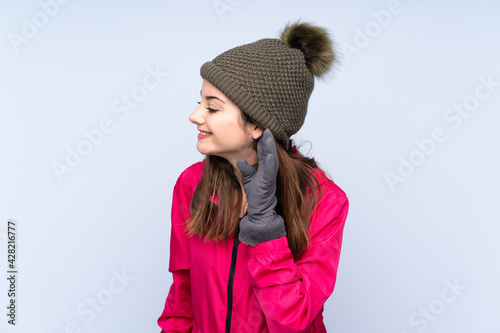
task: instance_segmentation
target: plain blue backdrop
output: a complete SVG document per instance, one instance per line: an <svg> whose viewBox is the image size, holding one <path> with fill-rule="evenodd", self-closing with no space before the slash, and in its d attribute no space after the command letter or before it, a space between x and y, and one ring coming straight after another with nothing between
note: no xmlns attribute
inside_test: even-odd
<svg viewBox="0 0 500 333"><path fill-rule="evenodd" d="M197 105L201 85L199 66L229 48L264 38L275 38L287 22L299 19L327 27L335 41L340 61L331 79L316 82L305 124L294 138L303 145L302 152L314 157L348 195L350 202L336 289L326 303L324 317L329 332L357 333L470 332L499 332L500 269L498 263L500 160L498 151L500 110L500 3L492 0L468 1L247 1L243 0L199 1L69 1L44 0L0 2L0 267L7 274L7 220L17 222L17 326L7 325L7 279L0 281L0 332L160 332L156 321L162 310L172 279L168 271L171 199L174 182L184 169L204 157L196 150L197 130L187 119Z"/></svg>

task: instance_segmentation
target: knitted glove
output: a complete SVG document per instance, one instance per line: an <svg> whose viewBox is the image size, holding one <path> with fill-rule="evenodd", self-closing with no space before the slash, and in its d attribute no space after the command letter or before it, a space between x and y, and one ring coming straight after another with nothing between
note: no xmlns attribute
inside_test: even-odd
<svg viewBox="0 0 500 333"><path fill-rule="evenodd" d="M263 134L257 145L258 160L258 170L256 171L243 159L237 160L237 165L241 172L244 180L244 189L247 197L248 205L248 213L240 220L240 229L239 238L241 242L253 246L266 241L279 238L286 235L285 223L282 217L274 211L277 203L276 190L276 182L279 165L279 161L277 156L276 145L272 134L270 130L266 129Z"/></svg>

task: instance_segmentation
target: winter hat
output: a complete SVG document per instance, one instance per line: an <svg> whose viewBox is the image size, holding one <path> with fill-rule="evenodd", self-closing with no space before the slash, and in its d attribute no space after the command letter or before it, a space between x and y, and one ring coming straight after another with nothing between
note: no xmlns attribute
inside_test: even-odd
<svg viewBox="0 0 500 333"><path fill-rule="evenodd" d="M264 127L269 128L273 135L283 146L286 151L289 147L289 138L301 128L304 122L307 111L308 101L314 87L314 77L321 77L329 71L336 57L332 45L332 41L324 28L307 23L296 22L288 25L281 32L280 39L263 39L233 48L221 54L212 60L202 64L200 72L202 78L207 80L217 88L239 107L242 111Z"/></svg>

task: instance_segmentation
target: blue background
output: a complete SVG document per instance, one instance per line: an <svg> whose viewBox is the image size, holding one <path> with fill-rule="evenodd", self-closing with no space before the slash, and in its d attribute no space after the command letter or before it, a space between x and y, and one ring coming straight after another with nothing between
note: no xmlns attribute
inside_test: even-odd
<svg viewBox="0 0 500 333"><path fill-rule="evenodd" d="M315 158L349 196L350 202L336 289L325 305L325 323L330 332L404 333L419 332L500 332L499 212L498 205L500 182L499 132L500 90L500 3L496 1L244 1L76 1L42 0L38 1L0 1L0 267L7 271L7 220L17 221L18 243L17 326L6 324L7 280L0 281L1 332L160 332L156 320L161 313L172 280L168 268L172 190L177 177L188 166L204 158L196 149L197 131L187 118L197 105L202 81L198 73L201 64L230 48L262 38L276 37L286 23L300 18L328 28L342 57L333 78L325 82L317 81L304 127L293 138L304 143L302 151ZM95 144L89 145L84 131L93 132L106 119L114 131L95 136ZM148 73L156 70L162 73L154 89L141 88ZM79 147L86 155L68 168L66 157ZM139 101L134 107L127 107L120 98L133 92ZM462 116L452 108L465 104L471 111ZM428 143L436 130L441 142ZM67 167L59 177L54 165Z"/></svg>

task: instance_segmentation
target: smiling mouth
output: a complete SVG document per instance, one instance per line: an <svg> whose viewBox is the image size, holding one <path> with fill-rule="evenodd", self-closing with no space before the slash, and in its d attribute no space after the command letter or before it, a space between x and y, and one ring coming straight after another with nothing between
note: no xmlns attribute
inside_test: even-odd
<svg viewBox="0 0 500 333"><path fill-rule="evenodd" d="M204 136L208 136L214 134L210 132L206 132L200 131L200 135Z"/></svg>

